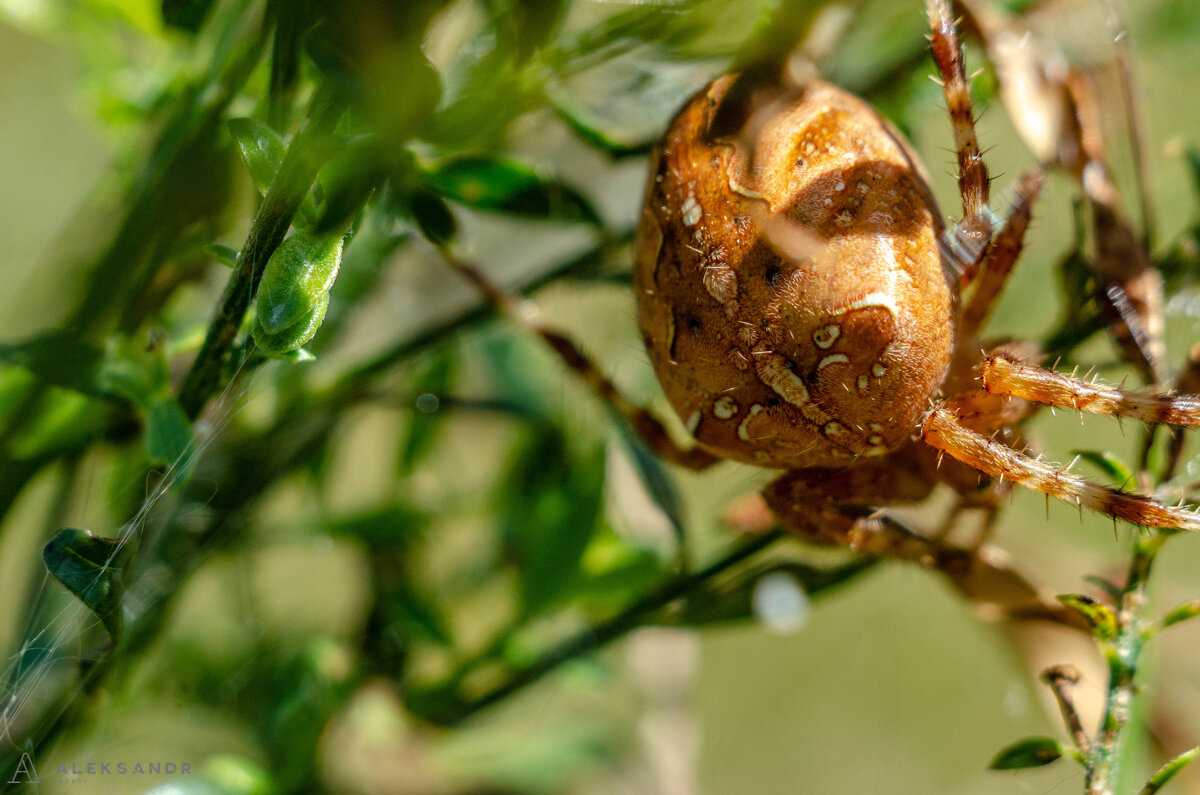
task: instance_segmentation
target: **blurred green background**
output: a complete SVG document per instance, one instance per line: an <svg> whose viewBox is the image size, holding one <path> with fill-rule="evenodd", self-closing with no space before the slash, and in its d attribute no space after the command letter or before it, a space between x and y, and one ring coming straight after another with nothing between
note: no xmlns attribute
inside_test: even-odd
<svg viewBox="0 0 1200 795"><path fill-rule="evenodd" d="M686 96L723 71L780 16L774 2L532 3L492 0L321 8L305 3L0 0L0 256L8 289L0 297L1 377L0 648L5 649L4 777L33 730L42 792L64 792L647 793L1065 793L1082 791L1082 771L1068 762L1016 774L985 770L997 750L1023 735L1063 733L1034 675L1039 666L1073 659L1085 670L1081 701L1103 694L1102 669L1086 641L1052 631L1040 636L983 621L935 573L887 562L813 598L801 627L775 633L745 608L750 580L690 614L657 614L652 624L451 727L444 715L673 576L679 552L663 494L643 485L662 470L637 461L615 421L536 339L480 311L480 300L439 258L414 197L431 190L456 219L460 243L497 282L531 291L542 319L572 336L631 395L668 415L640 344L627 279L650 143ZM70 371L85 348L176 393L229 274L206 245L240 246L259 199L225 121L250 117L292 135L315 84L349 80L348 133L374 135L375 191L361 199L327 323L310 346L316 362L267 362L248 371L193 425L198 451L182 477L147 439L162 428L146 408L46 365L57 356ZM1200 139L1200 8L1189 0L1156 0L1123 6L1137 76L1162 252L1189 233L1198 216L1193 174L1181 154ZM849 2L849 27L820 68L831 80L866 94L912 138L946 212L956 211L950 131L925 47L921 3ZM995 536L1027 575L1054 592L1081 591L1086 574L1119 575L1131 530L1018 491ZM1024 257L989 327L990 335L1042 338L1062 321L1057 264L1072 245L1072 183L1053 176L1038 204ZM1140 772L1200 740L1200 628L1185 625L1155 641L1145 676ZM63 526L112 537L131 527L140 543L125 582L124 635L112 650L98 621L44 571L39 550ZM720 513L771 474L730 462L700 475L671 471L688 556L697 568L731 547ZM1038 2L1028 21L1075 62L1105 69L1114 56L1101 2ZM971 41L984 144L1002 207L1008 182L1034 162L994 95L996 82ZM1055 461L1087 448L1137 460L1141 429L1044 413L1030 433ZM490 207L466 190L447 188L445 164L470 155L529 167L536 201ZM212 147L191 203L149 178L176 132ZM1180 537L1162 557L1153 596L1163 608L1199 595L1200 547ZM1177 366L1197 335L1200 306L1191 277L1171 283L1168 361ZM193 777L61 775L56 771L122 761L189 763ZM1115 168L1129 191L1133 173L1115 92L1106 93ZM108 293L91 285L123 229L142 258L118 261ZM763 558L835 566L843 557L785 541ZM1097 336L1075 358L1120 380L1111 344ZM213 73L251 52L246 76L220 99ZM304 38L314 26L359 46L334 56ZM797 35L826 3L786 4ZM949 502L942 494L905 518L930 523ZM281 79L288 35L297 64L291 84ZM57 339L48 358L19 343ZM1200 793L1200 773L1171 786ZM410 68L418 47L430 66Z"/></svg>

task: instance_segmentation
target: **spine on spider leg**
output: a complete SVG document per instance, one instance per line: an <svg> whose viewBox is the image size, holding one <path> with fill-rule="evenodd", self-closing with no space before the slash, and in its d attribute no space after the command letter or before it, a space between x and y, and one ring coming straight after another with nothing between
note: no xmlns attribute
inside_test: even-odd
<svg viewBox="0 0 1200 795"><path fill-rule="evenodd" d="M931 49L940 74L948 111L951 117L959 170L958 179L964 214L958 233L961 243L973 242L978 247L977 257L990 236L991 226L987 205L989 198L989 177L976 135L975 122L962 51L948 5L945 0L927 0L927 11L931 28Z"/></svg>
<svg viewBox="0 0 1200 795"><path fill-rule="evenodd" d="M927 414L922 427L922 436L925 442L969 466L994 477L1004 478L1078 506L1140 525L1183 529L1200 532L1200 515L1190 510L1166 506L1152 498L1122 491L1090 482L989 439L962 426L948 409L936 408Z"/></svg>
<svg viewBox="0 0 1200 795"><path fill-rule="evenodd" d="M990 392L1018 397L1042 404L1135 419L1149 423L1161 423L1180 426L1200 426L1200 396L1190 395L1175 396L1151 392L1132 392L1101 384L1095 384L1048 370L1019 363L1003 355L994 353L985 357L980 369L984 389Z"/></svg>

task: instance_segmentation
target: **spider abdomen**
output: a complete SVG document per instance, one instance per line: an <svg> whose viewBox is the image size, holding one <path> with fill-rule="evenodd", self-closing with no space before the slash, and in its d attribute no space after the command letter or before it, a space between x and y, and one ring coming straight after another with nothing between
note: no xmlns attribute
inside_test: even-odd
<svg viewBox="0 0 1200 795"><path fill-rule="evenodd" d="M945 375L952 351L956 285L938 250L943 228L929 188L912 151L896 131L864 103L834 86L814 81L797 91L758 90L751 94L742 131L726 138L713 136L712 125L735 78L724 76L696 95L681 111L661 141L638 232L635 285L641 326L653 366L671 404L699 443L720 455L772 467L808 467L886 453L908 439Z"/></svg>

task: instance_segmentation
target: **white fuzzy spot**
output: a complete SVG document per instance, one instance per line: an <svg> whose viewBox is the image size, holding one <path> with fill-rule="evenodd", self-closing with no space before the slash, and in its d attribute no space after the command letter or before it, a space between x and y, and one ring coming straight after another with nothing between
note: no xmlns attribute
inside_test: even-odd
<svg viewBox="0 0 1200 795"><path fill-rule="evenodd" d="M866 392L869 386L869 379L867 375L860 375L857 380L858 389L863 392Z"/></svg>
<svg viewBox="0 0 1200 795"><path fill-rule="evenodd" d="M750 442L751 438L749 434L748 424L752 418L759 414L763 409L762 404L753 404L750 408L748 415L742 421L739 425L737 432L738 437L744 441Z"/></svg>
<svg viewBox="0 0 1200 795"><path fill-rule="evenodd" d="M738 411L738 407L735 401L731 398L727 396L722 396L715 401L713 405L713 412L716 417L723 420L728 420L735 416Z"/></svg>
<svg viewBox="0 0 1200 795"><path fill-rule="evenodd" d="M886 368L881 363L877 363L872 366L872 374L876 377L881 377L886 373Z"/></svg>
<svg viewBox="0 0 1200 795"><path fill-rule="evenodd" d="M809 613L809 599L794 575L781 571L775 571L767 574L758 579L755 585L752 598L754 612L759 622L769 631L780 634L788 634L797 632L807 624Z"/></svg>
<svg viewBox="0 0 1200 795"><path fill-rule="evenodd" d="M699 424L701 418L701 414L699 410L693 411L686 421L685 426L689 434L694 434Z"/></svg>
<svg viewBox="0 0 1200 795"><path fill-rule="evenodd" d="M818 348L827 349L831 347L837 339L840 334L840 327L836 325L828 325L816 330L813 334L813 339Z"/></svg>
<svg viewBox="0 0 1200 795"><path fill-rule="evenodd" d="M820 370L830 365L837 363L849 363L849 358L844 354L839 353L824 357L820 362L817 369Z"/></svg>
<svg viewBox="0 0 1200 795"><path fill-rule="evenodd" d="M691 226L697 223L700 219L703 211L694 196L689 195L680 209L683 222L686 226Z"/></svg>

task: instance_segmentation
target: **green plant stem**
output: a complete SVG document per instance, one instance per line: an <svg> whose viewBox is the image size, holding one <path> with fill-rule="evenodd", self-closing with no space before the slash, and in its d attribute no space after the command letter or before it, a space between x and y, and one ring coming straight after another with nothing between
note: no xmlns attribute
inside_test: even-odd
<svg viewBox="0 0 1200 795"><path fill-rule="evenodd" d="M702 570L672 578L601 623L588 627L549 651L533 663L512 673L506 681L477 697L457 703L430 717L440 723L448 725L456 724L538 681L567 662L597 650L647 623L647 618L692 592L713 578L769 547L787 535L784 530L777 528L741 543L725 555Z"/></svg>
<svg viewBox="0 0 1200 795"><path fill-rule="evenodd" d="M331 130L330 118L336 111L331 90L322 88L313 97L305 122L292 140L257 212L199 353L188 372L179 395L180 404L189 417L194 419L221 385L222 366L240 327L268 260L283 239L297 211L311 188L328 149L316 143Z"/></svg>
<svg viewBox="0 0 1200 795"><path fill-rule="evenodd" d="M1127 579L1118 602L1116 638L1100 644L1109 668L1109 680L1105 708L1099 731L1086 758L1086 795L1113 795L1122 747L1126 738L1135 694L1135 681L1147 632L1147 622L1144 616L1149 578L1157 553L1171 533L1150 528L1144 535L1140 533L1134 538L1133 551Z"/></svg>

